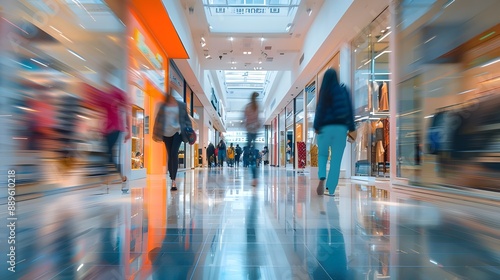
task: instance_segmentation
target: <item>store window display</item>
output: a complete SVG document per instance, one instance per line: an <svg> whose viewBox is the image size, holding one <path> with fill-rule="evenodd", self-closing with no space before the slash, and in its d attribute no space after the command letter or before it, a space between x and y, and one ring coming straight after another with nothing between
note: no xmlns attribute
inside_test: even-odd
<svg viewBox="0 0 500 280"><path fill-rule="evenodd" d="M386 9L352 41L352 53L354 66L353 85L353 99L358 136L355 142L355 175L366 176L388 177L390 164L389 147L389 122L390 106L389 99L390 95L389 88L390 83L389 56L391 52L389 44L389 37L391 30L388 10Z"/></svg>
<svg viewBox="0 0 500 280"><path fill-rule="evenodd" d="M428 187L445 186L463 189L469 188L498 191L498 174L500 162L497 156L499 149L498 125L500 121L498 111L500 82L499 78L500 68L500 25L493 11L500 10L500 1L483 1L475 2L474 9L469 9L465 2L455 1L453 5L454 13L437 2L421 12L418 17L433 18L433 21L416 20L411 4L398 6L395 23L401 38L397 52L398 68L395 69L400 77L397 82L398 94L397 130L398 138L396 151L397 163L396 173L398 177L406 178L410 183ZM443 26L435 23L453 17L457 19L453 25Z"/></svg>
<svg viewBox="0 0 500 280"><path fill-rule="evenodd" d="M133 106L132 111L132 140L131 151L132 165L132 169L144 169L144 110L137 106Z"/></svg>
<svg viewBox="0 0 500 280"><path fill-rule="evenodd" d="M126 48L117 45L115 41L125 40L125 28L105 2L95 3L93 7L101 12L108 25L104 28L95 26L89 16L74 12L82 8L71 2L57 0L57 17L44 17L42 21L38 21L41 10L38 1L8 1L10 5L3 5L3 22L10 22L8 26L17 27L9 30L9 38L16 43L7 47L6 54L12 65L11 72L15 78L8 80L12 87L7 101L17 105L13 114L17 122L12 135L29 141L12 141L12 154L15 159L13 163L20 174L19 183L60 183L67 185L63 180L75 182L88 176L102 176L115 169L107 166L108 162L127 165L119 171L125 172L129 164L117 153L111 158L109 149L104 145L103 134L109 127L109 119L104 119L102 114L108 107L99 106L89 98L89 92L107 93L105 81L115 88L123 89L125 77L118 71L112 73L107 81L103 79L108 73L102 69L104 65L111 65L113 69L123 69ZM124 131L127 127L118 125L115 129ZM127 133L122 133L121 147ZM120 151L119 147L115 144L115 150ZM16 126L25 121L26 125Z"/></svg>

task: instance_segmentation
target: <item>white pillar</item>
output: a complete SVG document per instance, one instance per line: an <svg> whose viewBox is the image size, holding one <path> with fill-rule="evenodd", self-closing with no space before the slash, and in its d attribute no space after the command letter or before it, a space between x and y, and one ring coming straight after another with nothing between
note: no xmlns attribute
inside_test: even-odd
<svg viewBox="0 0 500 280"><path fill-rule="evenodd" d="M389 50L391 51L389 54L389 69L391 74L389 75L391 82L389 85L390 120L390 174L391 182L397 178L397 148L398 144L397 129L398 101L398 85L400 78L398 74L399 70L397 61L398 57L398 41L397 18L397 10L398 0L391 0L389 8L390 12L390 23L392 32L389 37Z"/></svg>
<svg viewBox="0 0 500 280"><path fill-rule="evenodd" d="M347 85L350 85L351 77L351 50L350 45L346 43L346 44L342 45L340 49L340 61L339 78L341 82ZM344 153L341 164L341 178L351 178L352 174L352 158L351 154L352 154L353 145L347 142L345 148Z"/></svg>

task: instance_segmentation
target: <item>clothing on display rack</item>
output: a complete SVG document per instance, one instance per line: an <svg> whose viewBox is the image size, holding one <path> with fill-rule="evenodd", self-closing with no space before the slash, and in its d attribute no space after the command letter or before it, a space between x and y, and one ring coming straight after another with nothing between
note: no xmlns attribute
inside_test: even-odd
<svg viewBox="0 0 500 280"><path fill-rule="evenodd" d="M375 154L376 159L376 163L378 163L385 162L385 158L384 139L384 125L383 123L380 119L375 125L375 137L376 145L375 143L376 156Z"/></svg>
<svg viewBox="0 0 500 280"><path fill-rule="evenodd" d="M389 127L390 129L389 120L387 119L383 119L382 121L384 129L384 142L385 158L385 162L390 162L390 132Z"/></svg>
<svg viewBox="0 0 500 280"><path fill-rule="evenodd" d="M356 161L365 160L369 159L368 158L368 145L369 141L368 141L370 134L369 122L364 122L362 123L361 123L358 129L358 135L355 148L356 150Z"/></svg>
<svg viewBox="0 0 500 280"><path fill-rule="evenodd" d="M382 82L381 86L380 84L379 95L379 111L389 111L389 103L388 90L388 86L386 82Z"/></svg>

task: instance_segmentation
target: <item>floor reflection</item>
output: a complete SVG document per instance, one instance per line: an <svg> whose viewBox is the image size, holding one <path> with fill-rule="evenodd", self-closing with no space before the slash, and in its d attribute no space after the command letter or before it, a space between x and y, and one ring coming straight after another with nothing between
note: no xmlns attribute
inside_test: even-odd
<svg viewBox="0 0 500 280"><path fill-rule="evenodd" d="M47 196L19 202L17 241L17 272L13 274L5 269L0 272L0 279L270 279L500 279L500 224L497 205L441 196L420 194L402 190L391 191L391 185L380 183L374 186L342 181L335 197L317 196L314 190L317 182L304 174L266 166L259 170L261 181L257 188L251 186L250 171L244 168L218 168L194 170L179 174L178 191L172 192L167 189L165 176L151 176L146 180L130 182L130 194L122 194L120 185L112 186L109 192L104 188L91 189ZM5 241L8 231L2 228L0 238Z"/></svg>

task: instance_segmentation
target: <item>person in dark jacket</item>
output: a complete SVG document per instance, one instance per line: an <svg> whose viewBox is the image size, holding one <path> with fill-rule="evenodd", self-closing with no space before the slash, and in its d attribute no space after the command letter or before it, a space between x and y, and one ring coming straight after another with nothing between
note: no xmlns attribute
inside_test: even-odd
<svg viewBox="0 0 500 280"><path fill-rule="evenodd" d="M245 146L243 149L243 167L248 167L249 163L249 152L250 154L248 146Z"/></svg>
<svg viewBox="0 0 500 280"><path fill-rule="evenodd" d="M235 160L236 167L239 167L239 163L241 158L241 156L243 152L242 148L241 148L238 143L236 146L235 153L236 151Z"/></svg>
<svg viewBox="0 0 500 280"><path fill-rule="evenodd" d="M350 137L356 138L353 112L351 100L348 91L344 85L339 84L337 73L334 69L330 68L325 72L320 89L316 110L314 122L314 128L317 134L318 150L318 176L320 180L317 189L317 195L323 195L325 188L325 183L328 190L328 194L333 197L338 183L340 172L340 166L343 154L346 144L346 138L348 130ZM329 148L331 149L330 168L327 180L326 168L329 155Z"/></svg>
<svg viewBox="0 0 500 280"><path fill-rule="evenodd" d="M220 167L223 167L224 163L224 162L226 159L226 146L225 142L221 139L218 145L218 162Z"/></svg>
<svg viewBox="0 0 500 280"><path fill-rule="evenodd" d="M215 163L215 146L211 143L210 142L207 148L206 153L206 154L208 162L208 167L211 168L213 163L214 165Z"/></svg>

